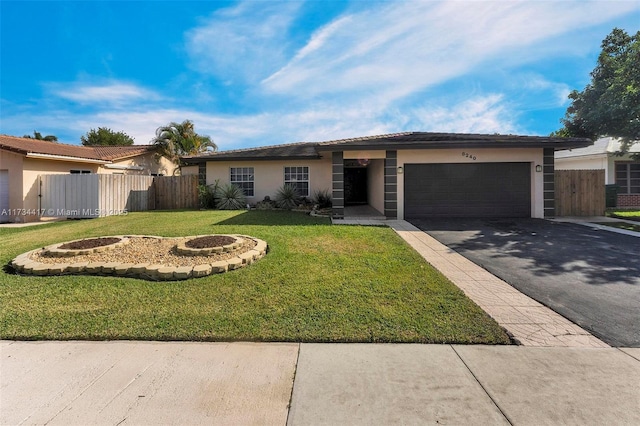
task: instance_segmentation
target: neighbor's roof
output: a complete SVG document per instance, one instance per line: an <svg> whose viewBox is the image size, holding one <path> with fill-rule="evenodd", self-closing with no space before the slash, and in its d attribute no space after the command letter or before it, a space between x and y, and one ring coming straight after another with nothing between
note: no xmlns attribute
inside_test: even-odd
<svg viewBox="0 0 640 426"><path fill-rule="evenodd" d="M108 160L113 160L131 157L147 153L151 151L155 151L157 148L152 145L132 145L130 146L98 146L90 147L99 155L101 159Z"/></svg>
<svg viewBox="0 0 640 426"><path fill-rule="evenodd" d="M562 138L531 136L441 133L414 132L403 132L390 134L317 142L304 142L281 145L215 152L203 155L182 157L187 164L196 164L205 161L258 160L295 159L320 159L320 153L325 151L362 150L429 149L456 148L552 148L556 150L591 146L592 140L584 138Z"/></svg>
<svg viewBox="0 0 640 426"><path fill-rule="evenodd" d="M605 154L613 154L620 151L621 147L621 143L619 139L610 137L605 137L597 140L590 146L558 152L555 156L557 158L569 158ZM640 153L640 141L630 146L629 151L631 153Z"/></svg>
<svg viewBox="0 0 640 426"><path fill-rule="evenodd" d="M40 154L69 157L83 159L87 159L109 161L127 158L146 153L156 149L153 145L111 146L90 146L92 147L66 144L34 139L17 137L4 135L0 135L0 149L4 149L10 151L22 154Z"/></svg>

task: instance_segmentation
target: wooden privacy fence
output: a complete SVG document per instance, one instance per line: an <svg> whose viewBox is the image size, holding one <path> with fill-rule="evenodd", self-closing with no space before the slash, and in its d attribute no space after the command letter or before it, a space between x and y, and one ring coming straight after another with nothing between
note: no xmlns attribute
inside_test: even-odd
<svg viewBox="0 0 640 426"><path fill-rule="evenodd" d="M605 170L555 170L555 202L556 216L600 216L604 215L605 209Z"/></svg>
<svg viewBox="0 0 640 426"><path fill-rule="evenodd" d="M186 176L168 177L163 177L153 180L152 190L155 201L155 209L160 210L193 209L199 207L198 190L198 175L184 175Z"/></svg>
<svg viewBox="0 0 640 426"><path fill-rule="evenodd" d="M198 208L197 176L159 177L136 175L76 174L72 175L40 175L40 212L43 217L90 218L124 214L129 212L159 209L187 209Z"/></svg>

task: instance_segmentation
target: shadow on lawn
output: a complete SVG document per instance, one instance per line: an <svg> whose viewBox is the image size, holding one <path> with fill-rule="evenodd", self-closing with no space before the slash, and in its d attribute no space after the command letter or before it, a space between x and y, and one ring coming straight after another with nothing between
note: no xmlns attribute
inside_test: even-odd
<svg viewBox="0 0 640 426"><path fill-rule="evenodd" d="M552 222L540 219L438 219L411 222L441 242L509 282L521 280L528 274L538 278L564 275L563 279L582 282L593 285L610 284L630 284L640 286L640 264L637 260L640 249L640 238L622 235L606 231L594 230L581 225Z"/></svg>
<svg viewBox="0 0 640 426"><path fill-rule="evenodd" d="M324 218L313 217L303 212L295 212L275 210L250 210L211 224L213 225L252 225L275 226L305 226L330 225L330 219Z"/></svg>

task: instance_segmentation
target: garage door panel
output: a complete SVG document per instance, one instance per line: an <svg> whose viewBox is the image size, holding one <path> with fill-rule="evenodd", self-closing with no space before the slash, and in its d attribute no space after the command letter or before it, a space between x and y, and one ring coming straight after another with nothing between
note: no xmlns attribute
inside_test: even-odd
<svg viewBox="0 0 640 426"><path fill-rule="evenodd" d="M531 217L530 163L479 163L477 164L405 164L404 170L405 194L405 218L436 217Z"/></svg>

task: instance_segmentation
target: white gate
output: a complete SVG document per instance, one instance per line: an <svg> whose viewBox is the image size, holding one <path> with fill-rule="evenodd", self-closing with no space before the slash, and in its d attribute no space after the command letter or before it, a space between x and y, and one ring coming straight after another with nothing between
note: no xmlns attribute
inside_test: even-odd
<svg viewBox="0 0 640 426"><path fill-rule="evenodd" d="M43 217L90 218L99 216L98 174L83 174L63 175L40 175L40 188L41 210Z"/></svg>
<svg viewBox="0 0 640 426"><path fill-rule="evenodd" d="M40 175L40 196L42 217L91 218L122 214L132 211L141 211L148 210L153 207L149 205L149 190L153 181L153 176L130 175L75 174L71 175Z"/></svg>

